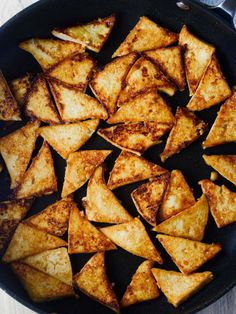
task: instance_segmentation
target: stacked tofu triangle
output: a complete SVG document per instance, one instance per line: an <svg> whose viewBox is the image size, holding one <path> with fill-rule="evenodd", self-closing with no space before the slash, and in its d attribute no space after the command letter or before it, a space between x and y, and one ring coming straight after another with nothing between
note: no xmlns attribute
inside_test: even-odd
<svg viewBox="0 0 236 314"><path fill-rule="evenodd" d="M208 124L198 117L194 112L208 109L223 102L214 123L202 145L204 149L236 141L236 94L232 92L221 70L214 46L198 38L184 25L178 35L143 16L112 55L112 60L100 68L85 49L99 53L109 36L115 24L115 14L92 22L52 30L53 39L32 38L21 43L20 48L33 55L41 67L41 71L38 75L27 74L8 83L0 71L0 121L26 121L25 125L0 138L0 152L9 175L12 199L0 203L0 249L3 263L10 263L12 269L34 302L44 302L66 297L75 297L79 290L101 304L118 313L119 309L138 303L158 298L161 290L175 308L211 281L214 277L211 271L195 272L222 250L221 244L203 242L210 209L218 229L236 221L236 193L205 178L200 181L202 196L196 199L182 172L176 169L169 171L141 156L148 149L160 143L163 136L169 132L164 149L160 156L162 163L194 142L208 130ZM119 303L106 271L105 253L118 247L144 259L133 275ZM121 150L106 181L104 160L112 154L112 150L84 150L83 145L95 134L101 119L110 125L99 129L96 134ZM203 155L204 162L236 186L236 155ZM117 197L114 190L130 184L146 180L130 194L138 217L133 217ZM147 227L158 234L159 248L164 247L179 271L165 270L154 265L165 263L147 231ZM35 214L29 213L35 199L58 191L59 186L61 198ZM187 105L181 103L175 113L167 101L175 94L184 90L188 84L190 100ZM73 275L70 258L72 254L94 253L78 273ZM66 163L65 176L61 187L58 181L51 147ZM87 183L86 196L81 200L84 210L79 209L73 194ZM102 229L97 223L111 224ZM88 85L94 96L87 95Z"/></svg>

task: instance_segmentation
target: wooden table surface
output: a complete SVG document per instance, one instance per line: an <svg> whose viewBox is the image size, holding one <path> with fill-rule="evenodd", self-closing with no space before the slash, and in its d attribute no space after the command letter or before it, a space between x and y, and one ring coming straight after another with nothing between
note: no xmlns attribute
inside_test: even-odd
<svg viewBox="0 0 236 314"><path fill-rule="evenodd" d="M236 314L236 287L215 303L207 308L199 312L199 314ZM17 13L31 4L38 0L0 0L0 26L11 17ZM34 312L28 309L13 299L0 289L0 314L33 314Z"/></svg>

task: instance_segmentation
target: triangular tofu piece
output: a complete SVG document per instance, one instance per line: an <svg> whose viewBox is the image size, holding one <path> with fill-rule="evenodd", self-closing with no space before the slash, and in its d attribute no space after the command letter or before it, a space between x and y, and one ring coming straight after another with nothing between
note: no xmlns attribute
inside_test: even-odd
<svg viewBox="0 0 236 314"><path fill-rule="evenodd" d="M170 108L165 100L153 90L142 93L133 99L131 99L127 102L113 115L106 121L110 124L114 124L122 122L151 122L171 124L169 125L172 126L174 122L174 117L172 113Z"/></svg>
<svg viewBox="0 0 236 314"><path fill-rule="evenodd" d="M198 183L200 183L202 190L206 197L208 201L211 213L215 221L218 228L221 228L227 225L236 221L236 193L231 191L223 185L219 186L215 184L209 180L202 180Z"/></svg>
<svg viewBox="0 0 236 314"><path fill-rule="evenodd" d="M68 250L69 254L99 252L107 250L113 250L117 248L103 233L90 223L84 215L76 208L72 208L70 215L68 233Z"/></svg>
<svg viewBox="0 0 236 314"><path fill-rule="evenodd" d="M218 172L224 177L235 185L236 185L236 155L210 155L212 156L203 155L204 160L208 166L210 166L216 170Z"/></svg>
<svg viewBox="0 0 236 314"><path fill-rule="evenodd" d="M112 57L121 56L129 53L133 51L140 52L147 50L160 48L163 47L168 46L174 43L178 40L178 35L165 28L162 27L144 16L141 16L138 22L135 26L130 32L125 39L114 53Z"/></svg>
<svg viewBox="0 0 236 314"><path fill-rule="evenodd" d="M99 129L97 133L99 135L109 142L113 145L121 149L140 155L144 153L147 149L161 142L160 139L164 134L170 130L171 125L166 123L146 122L138 122L136 123L122 124L114 126L104 129Z"/></svg>
<svg viewBox="0 0 236 314"><path fill-rule="evenodd" d="M97 19L85 24L77 24L77 25L65 28L57 28L52 31L52 34L60 39L78 43L87 48L95 52L99 52L102 48L109 36L115 23L116 18L115 15L111 15L104 18Z"/></svg>
<svg viewBox="0 0 236 314"><path fill-rule="evenodd" d="M122 151L116 160L113 168L110 173L109 177L108 184L107 183L108 188L112 190L121 186L140 181L167 173L167 170L141 157L126 151Z"/></svg>
<svg viewBox="0 0 236 314"><path fill-rule="evenodd" d="M158 287L160 288L167 298L169 303L176 307L177 307L186 300L201 289L207 284L212 281L214 277L212 273L208 271L200 273L195 273L187 276L178 272L173 271L169 271L161 269L153 268L152 272L157 282Z"/></svg>
<svg viewBox="0 0 236 314"><path fill-rule="evenodd" d="M2 259L3 263L8 263L17 260L42 252L46 250L52 249L60 247L67 246L67 243L63 240L55 236L49 234L43 231L30 226L24 223L20 223L17 228L5 253Z"/></svg>
<svg viewBox="0 0 236 314"><path fill-rule="evenodd" d="M30 225L46 232L53 235L58 236L63 236L68 229L68 225L70 213L71 209L77 205L68 197L60 200L48 206L42 211L34 215L29 217L25 222Z"/></svg>
<svg viewBox="0 0 236 314"><path fill-rule="evenodd" d="M114 60L107 64L101 69L98 69L95 73L91 82L90 83L90 87L98 99L106 108L110 114L113 114L117 108L116 104L117 104L118 97L123 87L125 80L127 74L137 58L137 54L131 53L129 55L114 59Z"/></svg>
<svg viewBox="0 0 236 314"><path fill-rule="evenodd" d="M35 143L37 138L37 131L40 125L40 122L36 121L34 122L30 122L23 127L5 136L0 139L0 152L3 158L11 178L11 188L16 188L18 184L20 184L31 158L32 153L35 147Z"/></svg>
<svg viewBox="0 0 236 314"><path fill-rule="evenodd" d="M185 49L184 58L185 68L189 89L189 93L191 97L196 90L211 60L213 54L215 50L214 46L201 40L191 33L190 33L185 24L180 31L179 38L179 45Z"/></svg>
<svg viewBox="0 0 236 314"><path fill-rule="evenodd" d="M153 261L149 261L147 260L142 263L138 268L133 276L131 281L126 290L122 298L120 305L121 309L129 306L135 304L146 301L155 299L159 296L159 292L156 283L155 279L151 271L152 268L154 263Z"/></svg>
<svg viewBox="0 0 236 314"><path fill-rule="evenodd" d="M104 256L104 252L100 252L95 254L74 277L74 286L79 289L84 293L94 300L106 306L117 313L119 313L119 305L115 294L112 288L112 284L110 283L106 273Z"/></svg>
<svg viewBox="0 0 236 314"><path fill-rule="evenodd" d="M63 60L51 68L46 72L46 75L53 78L63 82L63 83L74 86L78 88L82 91L86 89L88 82L92 74L92 71L95 65L95 61L91 57L86 54L78 54L69 57Z"/></svg>
<svg viewBox="0 0 236 314"><path fill-rule="evenodd" d="M182 54L182 49L179 45L174 47L162 48L148 51L144 52L144 55L152 61L152 62L157 64L165 75L170 78L179 89L181 91L183 91L185 87L186 82L185 81L185 74L183 61Z"/></svg>
<svg viewBox="0 0 236 314"><path fill-rule="evenodd" d="M144 219L151 225L155 226L157 221L157 214L164 194L169 182L169 174L164 174L159 177L150 179L149 182L144 184L140 186L131 193L131 196L137 210Z"/></svg>
<svg viewBox="0 0 236 314"><path fill-rule="evenodd" d="M148 90L152 89L156 91L164 92L170 96L174 95L176 88L174 84L163 74L158 66L146 58L142 56L134 63L126 77L124 87L121 92L119 96L118 102L118 106L121 106L127 103L131 99L140 94Z"/></svg>
<svg viewBox="0 0 236 314"><path fill-rule="evenodd" d="M98 119L94 120L87 120L87 121L70 124L64 124L52 126L48 126L42 127L37 131L44 139L50 145L56 150L58 154L62 156L65 160L68 158L70 153L74 152L81 148L88 140L92 136L96 129L99 123Z"/></svg>
<svg viewBox="0 0 236 314"><path fill-rule="evenodd" d="M86 214L87 218L91 221L116 224L130 221L132 219L131 215L127 212L120 202L116 197L108 188L105 182L104 177L104 168L101 166L95 170L88 183L87 192L86 198L83 199L83 204L86 210Z"/></svg>
<svg viewBox="0 0 236 314"><path fill-rule="evenodd" d="M101 119L106 120L108 117L107 111L103 106L98 100L92 97L81 92L79 88L71 87L73 86L68 86L52 78L48 80L48 81L57 107L61 117L64 122L75 122L83 120L92 119Z"/></svg>
<svg viewBox="0 0 236 314"><path fill-rule="evenodd" d="M25 105L25 111L26 115L32 118L36 118L41 121L48 123L59 123L60 119L57 112L52 100L45 80L42 76L38 76L38 77L34 83L33 82L32 88L28 94L27 97Z"/></svg>
<svg viewBox="0 0 236 314"><path fill-rule="evenodd" d="M52 156L48 144L44 142L38 154L32 161L30 166L24 175L20 185L16 190L16 198L18 199L25 198L29 198L33 196L39 196L51 194L57 190L57 178L55 174Z"/></svg>
<svg viewBox="0 0 236 314"><path fill-rule="evenodd" d="M203 143L203 148L205 148L215 146L232 142L236 142L236 92L234 92L234 94L221 106L220 110L217 115L217 117L206 139Z"/></svg>
<svg viewBox="0 0 236 314"><path fill-rule="evenodd" d="M211 107L218 104L228 98L232 93L230 88L222 72L218 60L214 54L211 61L202 78L196 91L192 97L187 105L187 108L192 111L200 111Z"/></svg>
<svg viewBox="0 0 236 314"><path fill-rule="evenodd" d="M147 233L143 224L138 218L134 218L132 221L125 223L102 228L101 231L117 245L129 252L135 255L154 261L159 262L157 263L162 264L162 259L159 253L151 241Z"/></svg>
<svg viewBox="0 0 236 314"><path fill-rule="evenodd" d="M183 175L180 170L173 170L171 173L170 180L163 199L161 206L159 210L158 215L159 220L165 220L187 208L195 204L195 199L192 192Z"/></svg>
<svg viewBox="0 0 236 314"><path fill-rule="evenodd" d="M173 261L182 273L187 275L195 271L202 265L214 257L218 253L221 251L221 245L213 243L209 244L191 240L178 237L174 237L166 235L157 235L157 238L162 245L170 256Z"/></svg>
<svg viewBox="0 0 236 314"><path fill-rule="evenodd" d="M56 249L44 251L44 252L31 256L24 258L21 262L28 265L33 268L51 276L59 280L68 285L72 285L72 269L70 259L66 248L56 248Z"/></svg>
<svg viewBox="0 0 236 314"><path fill-rule="evenodd" d="M72 286L68 285L57 279L41 272L23 263L19 262L13 262L11 265L14 272L17 276L22 284L29 295L33 302L40 303L60 299L67 297L71 297L75 295Z"/></svg>
<svg viewBox="0 0 236 314"><path fill-rule="evenodd" d="M10 201L2 202L0 204L0 254L2 253L9 241L16 228L19 223L24 217L30 208L32 204L32 201L28 200L22 200L18 201L16 200L12 200L14 201Z"/></svg>
<svg viewBox="0 0 236 314"><path fill-rule="evenodd" d="M14 97L13 96L11 91L1 71L0 72L0 120L9 121L19 121L21 120L19 107Z"/></svg>
<svg viewBox="0 0 236 314"><path fill-rule="evenodd" d="M67 160L67 164L66 168L65 175L62 192L62 198L72 193L84 185L91 176L96 168L101 164L102 164L107 157L112 151L110 150L87 150L85 151L81 151L70 154Z"/></svg>
<svg viewBox="0 0 236 314"><path fill-rule="evenodd" d="M25 102L27 95L31 88L33 79L33 75L31 74L27 74L10 82L10 88L12 93L16 100L19 105L19 106L23 106L25 103Z"/></svg>
<svg viewBox="0 0 236 314"><path fill-rule="evenodd" d="M185 238L192 240L200 241L203 239L204 235L205 228L208 220L208 211L209 213L208 203L206 198L203 194L202 196L193 206L186 209L182 211L178 214L169 218L154 228L153 230L159 233L163 233L168 235L180 237Z"/></svg>
<svg viewBox="0 0 236 314"><path fill-rule="evenodd" d="M33 56L44 70L48 69L59 62L67 57L75 54L84 52L84 48L79 44L74 43L55 39L47 39L33 38L20 43L19 47L24 50L32 54Z"/></svg>
<svg viewBox="0 0 236 314"><path fill-rule="evenodd" d="M168 137L164 150L160 156L163 163L170 157L178 153L200 137L207 129L207 123L197 117L191 112L187 109L182 107L178 107L176 112L175 119L175 124L172 129Z"/></svg>

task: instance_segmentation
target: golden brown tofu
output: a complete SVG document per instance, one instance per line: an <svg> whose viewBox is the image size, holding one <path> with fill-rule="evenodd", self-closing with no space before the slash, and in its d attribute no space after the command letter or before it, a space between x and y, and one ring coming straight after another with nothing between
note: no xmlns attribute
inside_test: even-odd
<svg viewBox="0 0 236 314"><path fill-rule="evenodd" d="M85 24L79 24L65 28L57 28L52 31L53 35L63 40L69 41L81 44L82 46L87 48L95 52L100 52L100 51L107 40L112 30L115 23L116 18L114 14L107 17L98 19Z"/></svg>
<svg viewBox="0 0 236 314"><path fill-rule="evenodd" d="M114 53L112 57L115 57L125 55L133 51L140 52L152 49L156 49L162 47L168 46L174 43L178 40L178 35L165 28L162 27L144 16L142 16L134 27L130 32L125 39Z"/></svg>
<svg viewBox="0 0 236 314"><path fill-rule="evenodd" d="M11 189L16 188L20 184L22 180L31 158L32 153L35 147L35 143L37 138L37 131L40 125L40 121L28 122L24 127L23 127L1 138L0 139L0 152L3 158L10 176L11 180Z"/></svg>
<svg viewBox="0 0 236 314"><path fill-rule="evenodd" d="M74 286L79 289L85 294L89 296L92 299L98 302L114 311L114 312L119 313L119 305L114 291L113 290L112 285L109 280L106 273L104 256L104 252L100 252L93 255L80 271L74 277Z"/></svg>
<svg viewBox="0 0 236 314"><path fill-rule="evenodd" d="M105 182L104 175L104 168L100 165L94 172L89 181L88 184L86 197L82 199L86 212L86 217L91 221L116 224L119 223L123 223L132 220L131 216L125 209L121 204L121 203L107 186Z"/></svg>
<svg viewBox="0 0 236 314"><path fill-rule="evenodd" d="M201 186L202 190L206 197L208 201L211 213L213 217L218 228L221 228L227 225L236 221L236 193L231 191L223 185L219 186L215 184L209 180L206 179L199 182Z"/></svg>
<svg viewBox="0 0 236 314"><path fill-rule="evenodd" d="M62 192L62 198L72 193L84 185L91 176L97 167L102 164L107 157L112 151L110 150L89 150L76 152L70 154L67 160L67 164L66 168L65 175Z"/></svg>
<svg viewBox="0 0 236 314"><path fill-rule="evenodd" d="M89 222L87 218L83 215L84 214L77 209L79 208L72 208L70 215L68 233L68 250L69 254L82 253L101 252L107 250L113 250L117 248L102 232Z"/></svg>
<svg viewBox="0 0 236 314"><path fill-rule="evenodd" d="M147 233L143 224L138 218L134 218L132 221L125 223L111 226L102 228L101 231L112 241L117 245L124 249L132 254L154 261L159 262L157 263L162 264L162 259L159 253L151 241Z"/></svg>
<svg viewBox="0 0 236 314"><path fill-rule="evenodd" d="M113 168L110 173L108 182L107 186L112 190L125 185L136 182L141 181L153 177L161 175L168 172L167 170L141 157L126 151L122 151L116 160Z"/></svg>
<svg viewBox="0 0 236 314"><path fill-rule="evenodd" d="M142 263L138 268L133 276L131 281L126 290L122 298L120 305L121 309L129 306L135 304L146 301L155 299L159 296L159 292L156 283L155 279L151 271L151 269L153 266L154 262L152 261L147 260Z"/></svg>
<svg viewBox="0 0 236 314"><path fill-rule="evenodd" d="M38 154L32 161L29 167L25 173L20 184L16 189L15 194L17 199L28 198L35 196L39 196L51 194L57 190L57 178L55 174L54 166L52 156L48 144L44 142Z"/></svg>
<svg viewBox="0 0 236 314"><path fill-rule="evenodd" d="M183 274L187 275L197 270L200 266L204 264L211 259L218 253L221 251L221 245L212 243L213 244L209 244L191 240L178 237L174 237L167 235L162 235L158 234L157 238L162 245L170 256L173 261L179 269Z"/></svg>
<svg viewBox="0 0 236 314"><path fill-rule="evenodd" d="M178 153L200 137L207 129L207 123L197 117L186 108L178 107L176 112L175 119L175 123L170 133L165 146L164 150L160 156L163 163L170 157L177 153Z"/></svg>

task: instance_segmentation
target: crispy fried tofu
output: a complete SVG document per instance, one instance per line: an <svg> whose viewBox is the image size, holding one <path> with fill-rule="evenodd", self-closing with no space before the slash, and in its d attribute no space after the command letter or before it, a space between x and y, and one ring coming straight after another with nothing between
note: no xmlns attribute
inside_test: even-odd
<svg viewBox="0 0 236 314"><path fill-rule="evenodd" d="M120 93L124 85L127 74L137 58L137 53L132 53L125 56L120 57L113 60L102 68L97 70L94 74L92 81L90 83L90 87L95 95L106 108L109 113L112 114L117 110L117 101Z"/></svg>
<svg viewBox="0 0 236 314"><path fill-rule="evenodd" d="M153 268L152 272L157 282L158 287L160 288L167 298L168 302L175 307L177 307L186 300L201 289L207 284L215 278L211 272L207 271L200 273L195 273L187 276L178 272L173 271L169 271L161 269Z"/></svg>
<svg viewBox="0 0 236 314"><path fill-rule="evenodd" d="M11 178L11 188L16 188L18 184L20 184L23 178L25 172L30 161L32 153L35 147L35 143L37 138L37 131L40 125L40 121L33 121L35 122L30 122L21 128L1 138L0 139L0 152L3 158Z"/></svg>
<svg viewBox="0 0 236 314"><path fill-rule="evenodd" d="M20 111L17 103L14 97L13 96L11 91L1 71L0 72L0 120L9 121L19 121L21 120Z"/></svg>
<svg viewBox="0 0 236 314"><path fill-rule="evenodd" d="M205 148L215 146L232 142L236 142L236 92L234 92L232 96L222 105L220 109L213 125L206 139L203 143L203 148Z"/></svg>
<svg viewBox="0 0 236 314"><path fill-rule="evenodd" d="M164 174L158 177L150 179L148 183L146 183L140 186L131 193L131 196L137 210L144 219L151 225L155 226L157 221L157 215L160 205L169 182L169 174Z"/></svg>
<svg viewBox="0 0 236 314"><path fill-rule="evenodd" d="M47 39L33 38L20 43L19 47L33 55L33 56L44 70L48 69L67 57L71 56L75 54L84 52L84 48L79 44L74 43L66 41L63 41L55 39Z"/></svg>
<svg viewBox="0 0 236 314"><path fill-rule="evenodd" d="M31 165L25 173L20 184L16 190L16 198L19 199L26 198L30 198L33 196L39 196L51 194L57 190L57 178L55 174L52 156L48 144L44 142L38 154L32 161Z"/></svg>
<svg viewBox="0 0 236 314"><path fill-rule="evenodd" d="M107 183L108 188L112 190L125 185L136 182L140 181L167 173L167 170L141 157L126 151L122 151L116 160L113 168L110 173L109 177L108 184Z"/></svg>
<svg viewBox="0 0 236 314"><path fill-rule="evenodd" d="M77 205L68 197L60 200L48 206L43 210L34 215L29 217L25 222L30 225L37 228L42 230L50 234L57 236L63 236L68 229L68 225L70 213L71 209Z"/></svg>
<svg viewBox="0 0 236 314"><path fill-rule="evenodd" d="M78 43L92 51L96 52L100 52L100 51L108 38L112 30L115 23L116 18L114 14L107 17L97 19L85 24L79 24L65 28L57 28L52 31L53 35L60 39L73 42Z"/></svg>
<svg viewBox="0 0 236 314"><path fill-rule="evenodd" d="M209 180L206 179L199 182L201 186L202 190L206 197L208 201L211 213L215 221L218 228L221 228L227 225L236 221L236 193L231 191L223 185L219 186L215 184Z"/></svg>
<svg viewBox="0 0 236 314"><path fill-rule="evenodd" d="M23 106L25 102L27 95L31 88L33 79L33 75L28 73L27 74L10 82L10 87L11 91L17 102L19 106Z"/></svg>
<svg viewBox="0 0 236 314"><path fill-rule="evenodd" d="M30 208L32 204L32 201L26 200L12 200L14 201L9 201L1 202L0 205L0 254L3 252L9 242L10 239L20 221L22 220Z"/></svg>
<svg viewBox="0 0 236 314"><path fill-rule="evenodd" d="M155 279L151 271L151 269L153 266L154 262L152 261L147 260L142 263L138 268L133 276L131 281L126 290L122 298L120 305L121 309L129 306L135 304L145 301L156 299L159 295L159 292L156 283Z"/></svg>
<svg viewBox="0 0 236 314"><path fill-rule="evenodd" d="M100 252L93 255L90 259L79 272L74 277L74 286L79 289L84 293L94 300L106 306L117 313L119 313L119 305L115 293L112 288L112 284L110 283L106 273L104 256L104 252Z"/></svg>
<svg viewBox="0 0 236 314"><path fill-rule="evenodd" d="M121 124L104 129L99 129L97 133L99 135L109 142L113 145L123 150L125 150L138 155L142 155L147 149L161 142L160 139L164 134L170 130L171 125L166 123L146 122L136 122L138 123Z"/></svg>
<svg viewBox="0 0 236 314"><path fill-rule="evenodd" d="M184 58L185 68L189 91L190 97L194 94L208 66L211 61L212 56L215 50L214 46L210 44L205 42L194 35L189 31L185 24L180 31L179 38L179 45L185 49Z"/></svg>
<svg viewBox="0 0 236 314"><path fill-rule="evenodd" d="M159 253L151 241L147 233L143 224L138 218L134 218L132 221L125 223L111 226L102 228L101 231L117 245L129 252L135 255L154 261L159 262L157 263L162 264L162 259Z"/></svg>
<svg viewBox="0 0 236 314"><path fill-rule="evenodd" d="M78 88L82 91L86 90L87 85L92 74L92 71L95 65L95 61L91 57L86 54L78 54L76 55L70 56L49 69L46 73L46 76L51 77L60 81L66 84L74 86Z"/></svg>
<svg viewBox="0 0 236 314"><path fill-rule="evenodd" d="M24 223L20 223L17 228L4 255L2 259L3 263L7 263L21 259L47 250L65 246L68 244L63 240L55 236L49 234L45 232L34 227L28 225Z"/></svg>
<svg viewBox="0 0 236 314"><path fill-rule="evenodd" d="M25 114L31 118L35 118L41 121L48 123L59 123L60 119L57 112L50 95L45 79L40 74L33 84L31 89L27 96L25 106Z"/></svg>
<svg viewBox="0 0 236 314"><path fill-rule="evenodd" d="M163 198L161 206L158 213L158 217L161 221L169 218L172 216L177 214L183 210L195 204L195 199L192 192L183 175L181 171L177 170L172 170L169 183L165 192L164 198Z"/></svg>
<svg viewBox="0 0 236 314"><path fill-rule="evenodd" d="M44 140L48 142L50 146L52 146L57 152L60 155L65 159L69 158L69 154L76 151L82 147L94 133L99 123L99 119L89 120L81 122L70 124L64 124L52 126L48 126L42 127L37 131L44 139Z"/></svg>
<svg viewBox="0 0 236 314"><path fill-rule="evenodd" d="M37 270L21 262L13 262L11 265L12 269L19 279L22 284L29 295L33 302L40 303L60 299L67 297L71 297L75 295L72 286L68 285L57 279L44 273Z"/></svg>
<svg viewBox="0 0 236 314"><path fill-rule="evenodd" d="M179 269L183 274L187 275L195 271L202 265L214 257L218 253L221 251L221 245L213 243L209 244L191 240L178 237L174 237L167 235L157 235L157 238L162 245L170 256L173 261Z"/></svg>
<svg viewBox="0 0 236 314"><path fill-rule="evenodd" d="M164 150L160 156L163 163L170 157L177 153L178 153L200 137L207 129L207 123L197 117L191 112L186 108L178 107L176 112L175 119L175 123L168 137Z"/></svg>
<svg viewBox="0 0 236 314"><path fill-rule="evenodd" d="M130 100L121 106L118 111L107 120L108 124L113 124L121 122L149 122L164 123L172 125L174 124L174 117L172 113L170 108L165 100L161 96L157 94L155 90L151 90L141 94Z"/></svg>
<svg viewBox="0 0 236 314"><path fill-rule="evenodd" d="M102 164L107 157L112 151L110 150L87 150L85 151L81 151L70 154L67 160L67 164L66 168L65 175L62 192L62 198L72 193L84 185L91 176L97 167Z"/></svg>
<svg viewBox="0 0 236 314"><path fill-rule="evenodd" d="M213 168L224 177L235 185L236 185L236 155L213 155L209 156L207 155L203 155L204 160L207 165L212 167Z"/></svg>
<svg viewBox="0 0 236 314"><path fill-rule="evenodd" d="M121 204L114 194L110 191L105 182L104 177L104 168L100 165L94 172L90 179L88 183L87 192L86 198L83 199L83 204L86 210L86 215L88 220L98 222L109 223L113 223L115 224L127 222L133 219L131 216L125 209Z"/></svg>
<svg viewBox="0 0 236 314"><path fill-rule="evenodd" d="M192 111L200 111L211 107L218 104L223 101L227 99L232 93L230 88L222 72L218 61L215 55L213 55L211 61L202 78L196 91L192 97L187 105L187 108Z"/></svg>
<svg viewBox="0 0 236 314"><path fill-rule="evenodd" d="M82 120L93 119L100 119L107 120L108 116L106 109L100 104L98 100L92 97L81 92L79 88L77 88L70 86L70 87L54 79L48 79L49 83L57 107L61 117L64 122L77 122Z"/></svg>
<svg viewBox="0 0 236 314"><path fill-rule="evenodd" d="M182 211L176 215L171 217L160 224L153 229L155 231L159 233L163 233L168 235L180 237L185 238L192 240L200 241L203 239L204 235L205 228L208 220L208 214L209 212L208 203L206 198L203 194L200 199L192 206Z"/></svg>
<svg viewBox="0 0 236 314"><path fill-rule="evenodd" d="M137 52L141 52L146 50L155 49L168 46L174 43L178 40L178 35L165 28L162 27L144 16L142 16L134 27L130 32L125 39L114 53L112 57L115 57L125 55L133 51Z"/></svg>
<svg viewBox="0 0 236 314"><path fill-rule="evenodd" d="M27 257L21 260L21 262L28 265L33 268L37 270L53 277L59 280L68 285L72 285L72 269L70 259L66 248L61 247L56 249L48 250L32 256Z"/></svg>
<svg viewBox="0 0 236 314"><path fill-rule="evenodd" d="M182 54L182 48L179 46L175 46L173 47L161 48L148 51L144 52L144 55L148 58L154 63L158 65L163 73L168 77L169 77L174 84L178 87L180 91L183 91L185 87L186 82L185 81L185 74L183 61Z"/></svg>
<svg viewBox="0 0 236 314"><path fill-rule="evenodd" d="M70 215L68 233L68 250L69 254L99 252L107 250L113 250L117 248L101 231L91 224L85 216L78 209L74 207L71 211Z"/></svg>
<svg viewBox="0 0 236 314"><path fill-rule="evenodd" d="M164 75L158 66L143 56L135 62L128 73L126 77L125 83L122 85L126 86L121 90L118 101L118 106L122 106L122 105L127 103L128 101L141 93L145 92L148 90L153 89L157 92L158 91L163 92L169 95L169 96L173 96L175 92L176 88L174 84Z"/></svg>

